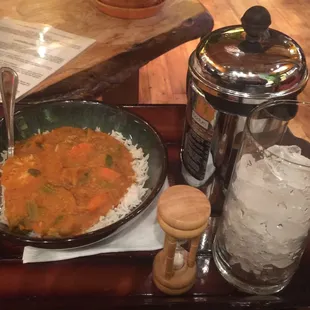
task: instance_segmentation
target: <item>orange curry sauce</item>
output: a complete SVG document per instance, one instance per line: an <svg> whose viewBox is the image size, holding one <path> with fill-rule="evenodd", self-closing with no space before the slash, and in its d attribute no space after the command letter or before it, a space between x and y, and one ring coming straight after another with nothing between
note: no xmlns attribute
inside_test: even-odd
<svg viewBox="0 0 310 310"><path fill-rule="evenodd" d="M5 212L10 228L22 231L34 232L39 235L52 237L73 236L84 232L99 221L100 216L104 216L113 206L117 206L127 190L135 181L131 154L123 144L107 134L86 129L67 127L61 127L49 133L37 135L16 144L15 156L7 160L2 168L3 172L1 179L2 184L5 188Z"/></svg>

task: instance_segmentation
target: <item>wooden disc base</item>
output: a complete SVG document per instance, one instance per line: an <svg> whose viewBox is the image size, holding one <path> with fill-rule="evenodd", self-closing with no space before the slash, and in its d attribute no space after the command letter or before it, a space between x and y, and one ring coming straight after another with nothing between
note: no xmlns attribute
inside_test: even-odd
<svg viewBox="0 0 310 310"><path fill-rule="evenodd" d="M180 270L175 270L172 276L168 280L165 276L165 268L164 253L162 249L156 256L154 260L153 267L153 280L155 284L159 290L166 294L173 295L178 295L182 294L191 289L195 282L196 278L196 263L193 267L189 267L185 261L183 266Z"/></svg>

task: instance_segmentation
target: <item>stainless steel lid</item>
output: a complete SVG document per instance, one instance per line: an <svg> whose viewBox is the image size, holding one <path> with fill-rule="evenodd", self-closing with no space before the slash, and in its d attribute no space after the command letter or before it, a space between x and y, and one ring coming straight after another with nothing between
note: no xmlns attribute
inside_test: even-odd
<svg viewBox="0 0 310 310"><path fill-rule="evenodd" d="M245 98L254 99L260 99L284 97L301 91L308 81L308 73L305 56L300 46L290 37L278 31L269 28L271 21L269 12L261 6L256 6L249 9L241 19L243 25L232 26L218 29L202 39L197 48L190 58L189 69L194 76L209 90L217 96L228 96L235 101L249 103L253 100L244 100Z"/></svg>

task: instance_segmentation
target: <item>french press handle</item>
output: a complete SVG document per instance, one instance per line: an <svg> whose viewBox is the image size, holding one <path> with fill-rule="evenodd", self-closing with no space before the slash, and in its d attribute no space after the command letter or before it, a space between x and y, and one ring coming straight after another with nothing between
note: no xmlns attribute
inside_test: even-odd
<svg viewBox="0 0 310 310"><path fill-rule="evenodd" d="M253 6L245 12L245 13L241 19L242 25L246 33L246 40L253 43L255 42L259 42L262 37L266 32L271 24L271 18L270 14L267 9L261 6Z"/></svg>
<svg viewBox="0 0 310 310"><path fill-rule="evenodd" d="M264 46L260 43L266 38L268 38L268 29L271 24L271 17L267 9L261 6L254 6L247 10L241 19L242 25L246 33L246 37L244 41L240 43L239 47L242 52L249 53L263 53L268 46Z"/></svg>

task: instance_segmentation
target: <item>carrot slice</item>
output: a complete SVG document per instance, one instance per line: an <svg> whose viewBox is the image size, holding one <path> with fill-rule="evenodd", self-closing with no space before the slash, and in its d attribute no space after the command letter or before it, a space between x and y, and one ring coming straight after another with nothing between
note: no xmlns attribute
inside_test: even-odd
<svg viewBox="0 0 310 310"><path fill-rule="evenodd" d="M104 215L108 212L110 208L107 204L108 200L108 198L107 194L102 193L95 196L89 201L88 206L88 210L90 211L94 211L102 207L104 207L103 211L103 215Z"/></svg>
<svg viewBox="0 0 310 310"><path fill-rule="evenodd" d="M99 171L99 176L106 181L110 181L112 182L119 178L121 174L117 172L116 171L109 168L100 168Z"/></svg>
<svg viewBox="0 0 310 310"><path fill-rule="evenodd" d="M71 147L73 148L69 151L69 155L74 157L79 156L83 154L88 153L92 150L92 144L88 143L81 143Z"/></svg>

